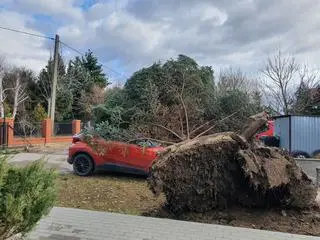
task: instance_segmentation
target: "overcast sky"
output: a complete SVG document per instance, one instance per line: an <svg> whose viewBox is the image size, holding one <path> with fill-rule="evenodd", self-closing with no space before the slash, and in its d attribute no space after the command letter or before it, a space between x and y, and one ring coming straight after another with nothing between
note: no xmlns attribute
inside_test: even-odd
<svg viewBox="0 0 320 240"><path fill-rule="evenodd" d="M280 48L284 51L295 55L299 62L308 64L313 68L320 68L320 1L316 0L0 0L0 26L9 27L44 35L53 36L57 32L60 36L62 41L81 51L85 51L90 48L104 65L109 67L124 75L120 76L113 73L105 66L105 71L114 79L122 79L143 66L147 66L158 60L164 60L182 54L192 57L200 64L213 66L216 71L228 66L240 67L251 74L255 74L262 66L267 57ZM44 66L52 51L53 41L35 38L0 30L0 55L4 55L11 64L28 67L38 71ZM69 50L63 47L61 51L65 60L74 55Z"/></svg>

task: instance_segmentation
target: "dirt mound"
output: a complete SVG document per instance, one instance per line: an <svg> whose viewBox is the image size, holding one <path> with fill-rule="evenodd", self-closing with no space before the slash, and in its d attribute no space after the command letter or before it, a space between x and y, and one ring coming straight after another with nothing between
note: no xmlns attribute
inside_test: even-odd
<svg viewBox="0 0 320 240"><path fill-rule="evenodd" d="M200 222L202 223L217 224L265 230L283 232L298 234L320 236L320 210L316 208L304 209L303 210L297 209L267 208L268 209L254 208L250 208L250 209L237 206L233 206L226 209L213 210L204 213L186 212L177 215L171 212L165 207L161 207L144 213L145 216L167 218L185 221Z"/></svg>
<svg viewBox="0 0 320 240"><path fill-rule="evenodd" d="M252 139L256 131L268 121L264 115L260 114L250 118L241 135L232 132L215 134L184 142L168 147L165 151L153 165L149 182L151 189L155 194L164 193L170 210L176 212L185 210L199 212L203 212L219 207L225 208L230 205L255 206L263 207L268 206L289 206L302 208L310 206L315 200L317 191L313 183L290 156L285 152L275 148L268 148L255 143Z"/></svg>

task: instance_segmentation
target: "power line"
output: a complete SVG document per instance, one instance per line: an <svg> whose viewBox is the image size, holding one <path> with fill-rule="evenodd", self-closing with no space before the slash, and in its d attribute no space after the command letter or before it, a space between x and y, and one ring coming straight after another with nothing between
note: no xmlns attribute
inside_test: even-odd
<svg viewBox="0 0 320 240"><path fill-rule="evenodd" d="M32 36L40 38L48 39L53 40L55 39L53 37L43 36L45 35L40 35L28 32L15 29L11 28L4 27L0 26L0 29L9 31L18 33Z"/></svg>
<svg viewBox="0 0 320 240"><path fill-rule="evenodd" d="M60 40L61 45L63 45L73 51L81 55L82 56L86 55L85 54L78 50L65 43L61 41ZM121 73L120 73L117 71L103 64L101 64L101 65L109 70L114 73L122 77L126 77L129 78L129 77L124 75Z"/></svg>
<svg viewBox="0 0 320 240"><path fill-rule="evenodd" d="M71 50L72 50L77 53L83 56L84 54L85 56L85 54L76 49L61 41L60 40L61 45L63 45Z"/></svg>
<svg viewBox="0 0 320 240"><path fill-rule="evenodd" d="M36 34L24 31L19 30L17 29L9 28L1 26L0 25L0 29L13 32L18 33L35 37L47 39L52 40L54 41L55 39L54 37L50 37L43 35ZM82 56L86 55L85 54L69 45L61 41L59 41L61 44L73 51L81 55ZM124 75L113 69L103 64L100 64L104 67L110 71L122 77L122 78L124 77L129 78L129 77Z"/></svg>

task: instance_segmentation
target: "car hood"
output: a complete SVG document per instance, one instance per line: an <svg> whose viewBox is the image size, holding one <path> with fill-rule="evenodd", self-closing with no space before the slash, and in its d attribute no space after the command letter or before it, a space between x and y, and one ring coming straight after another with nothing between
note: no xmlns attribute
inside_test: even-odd
<svg viewBox="0 0 320 240"><path fill-rule="evenodd" d="M164 151L165 148L161 147L149 147L148 149L155 152L159 152Z"/></svg>

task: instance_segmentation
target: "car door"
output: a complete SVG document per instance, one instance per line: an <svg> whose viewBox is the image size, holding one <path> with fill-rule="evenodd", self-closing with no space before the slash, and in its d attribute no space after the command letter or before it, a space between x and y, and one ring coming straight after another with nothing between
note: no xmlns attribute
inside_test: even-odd
<svg viewBox="0 0 320 240"><path fill-rule="evenodd" d="M142 146L131 144L129 146L129 152L128 161L130 165L131 166L140 169L147 170L151 164L152 162L156 157L156 153L150 150L148 146Z"/></svg>
<svg viewBox="0 0 320 240"><path fill-rule="evenodd" d="M104 158L105 164L119 165L127 165L127 161L128 153L127 144L119 142L111 141L105 141L104 146Z"/></svg>
<svg viewBox="0 0 320 240"><path fill-rule="evenodd" d="M136 145L119 142L110 142L106 149L105 160L109 170L137 174L145 174L145 169L146 161L145 161L147 154L143 154L142 148Z"/></svg>

